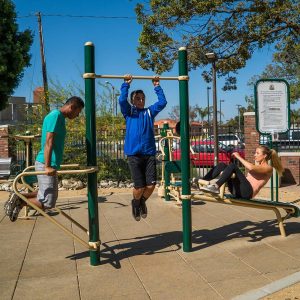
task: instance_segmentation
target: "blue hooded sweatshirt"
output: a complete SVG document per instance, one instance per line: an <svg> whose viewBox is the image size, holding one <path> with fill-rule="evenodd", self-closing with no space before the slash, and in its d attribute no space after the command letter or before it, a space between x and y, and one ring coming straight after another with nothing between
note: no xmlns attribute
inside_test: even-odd
<svg viewBox="0 0 300 300"><path fill-rule="evenodd" d="M121 111L126 121L126 132L124 152L127 156L138 155L156 155L156 150L154 134L154 119L159 112L164 109L167 104L165 96L161 87L157 85L154 89L158 97L158 101L152 105L147 108L139 109L134 106L130 105L127 100L128 98L128 92L130 85L124 82L121 87L121 94L119 98L119 102L121 109Z"/></svg>

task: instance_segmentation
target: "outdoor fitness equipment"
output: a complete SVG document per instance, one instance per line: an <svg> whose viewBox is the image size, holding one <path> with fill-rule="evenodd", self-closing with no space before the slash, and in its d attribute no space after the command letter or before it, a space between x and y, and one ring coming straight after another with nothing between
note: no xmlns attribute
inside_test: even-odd
<svg viewBox="0 0 300 300"><path fill-rule="evenodd" d="M171 145L173 145L174 140L180 141L180 136L174 136L172 131L167 124L163 124L163 129L161 133L162 138L159 141L159 148L161 152L162 158L162 179L160 185L158 189L158 196L163 197L166 201L170 201L172 197L175 201L176 199L176 204L181 207L182 203L181 197L182 189L182 184L181 180L176 180L176 176L173 174L181 173L181 161L173 160ZM191 146L189 150L192 154L195 154ZM193 190L191 194L192 195L199 192Z"/></svg>
<svg viewBox="0 0 300 300"><path fill-rule="evenodd" d="M248 199L235 198L231 195L225 195L224 193L226 185L225 183L220 187L220 191L219 195L212 194L208 192L204 192L201 194L193 195L193 199L200 200L206 202L210 202L240 206L248 207L267 210L271 210L275 213L277 220L279 228L280 233L282 237L286 237L286 234L284 226L284 221L291 217L300 217L300 207L292 203L267 200L263 199L254 199L246 200ZM204 186L209 184L209 182L204 180L199 180L197 184ZM282 217L279 209L285 210L286 215Z"/></svg>
<svg viewBox="0 0 300 300"><path fill-rule="evenodd" d="M292 203L275 201L262 199L249 199L251 200L235 198L231 195L224 195L226 184L225 182L220 188L220 193L217 195L207 192L197 190L191 193L191 200L199 200L205 202L209 202L241 206L274 211L278 224L281 236L286 238L286 234L284 226L284 222L287 218L294 217L300 217L300 207ZM173 160L169 145L172 144L172 140L179 137L174 137L170 130L166 129L168 128L167 124L164 124L167 134L159 142L163 157L163 163L162 167L163 181L162 188L160 187L159 195L165 198L166 201L170 201L171 198L177 201L177 204L180 203L181 195L181 181L175 180L174 175L173 174L181 172L181 162ZM211 183L205 180L199 179L198 182L198 186L205 186ZM280 210L285 211L286 215L282 217ZM163 145L162 145L164 141L168 141Z"/></svg>
<svg viewBox="0 0 300 300"><path fill-rule="evenodd" d="M16 176L13 182L13 189L17 196L21 198L27 205L31 207L37 211L47 219L56 225L79 242L86 247L92 252L98 252L100 245L100 241L95 241L97 242L91 241L87 242L82 239L77 235L75 234L61 223L31 202L19 191L18 185L21 184L26 187L31 191L35 191L26 182L26 177L30 177L38 175L46 175L46 171L32 171L36 167L32 166L28 166L30 167L25 168L23 172ZM72 165L62 165L61 167L62 169L72 167L78 168L74 170L62 170L56 172L59 174L91 174L97 172L97 167L87 167L83 169L78 169L79 165L74 164ZM80 224L67 214L57 207L56 207L51 210L56 211L65 217L86 233L90 237L90 232L85 227Z"/></svg>
<svg viewBox="0 0 300 300"><path fill-rule="evenodd" d="M33 141L41 137L39 136L41 135L31 135L29 131L25 133L27 134L25 135L16 135L15 134L14 139L18 141L23 141L25 144L25 168L27 168L32 165L32 145ZM22 182L24 186L26 186L28 192L33 192L35 191L33 187L32 188L32 183L37 181L36 176L30 176L32 177L27 177L25 180L25 177L21 177ZM18 218L29 219L28 215L29 211L29 207L27 205L25 208L24 216Z"/></svg>
<svg viewBox="0 0 300 300"><path fill-rule="evenodd" d="M182 208L183 236L183 252L191 252L191 204L190 202L191 196L189 180L190 176L189 147L189 128L188 111L189 107L188 92L188 83L187 52L185 47L180 47L178 53L179 75L178 77L167 77L159 76L160 80L179 80L180 110L180 123L181 141L182 165L181 169L182 173L182 194L181 192ZM93 42L87 42L85 45L85 72L83 75L85 82L86 125L87 151L87 157L88 165L96 165L96 132L95 128L96 124L95 119L95 78L125 79L125 76L119 75L97 75L95 72L95 48ZM92 173L88 175L88 199L89 203L97 203L97 181L96 174ZM157 76L132 76L133 79L150 79L152 80ZM98 229L98 220L95 220ZM97 207L95 204L94 206L95 210Z"/></svg>

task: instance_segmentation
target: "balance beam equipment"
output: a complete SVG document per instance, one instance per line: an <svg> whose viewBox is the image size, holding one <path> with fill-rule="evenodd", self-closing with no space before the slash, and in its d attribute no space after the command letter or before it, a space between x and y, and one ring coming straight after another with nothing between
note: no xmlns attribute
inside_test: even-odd
<svg viewBox="0 0 300 300"><path fill-rule="evenodd" d="M96 242L87 242L82 239L54 218L50 216L44 211L28 200L24 195L19 192L18 186L21 180L23 185L26 181L21 179L27 176L46 175L46 171L27 171L35 167L31 166L26 168L23 172L16 176L13 183L13 189L17 196L21 198L26 204L36 210L48 220L57 226L64 231L64 232L72 237L90 250L97 250L100 245L100 241ZM85 169L69 170L63 170L57 171L57 174L82 174L93 173L98 171L98 167L86 167ZM68 219L89 236L89 231L85 227L80 224L67 214L60 209L56 207L52 209L56 211ZM79 165L64 165L61 167L73 167Z"/></svg>
<svg viewBox="0 0 300 300"><path fill-rule="evenodd" d="M280 202L275 202L270 200L258 199L254 199L246 200L248 199L235 198L231 195L224 195L225 187L224 183L220 188L220 193L221 194L217 195L204 191L203 190L203 194L192 195L192 199L200 200L206 202L210 202L240 206L261 209L274 211L278 222L280 233L282 237L286 237L286 234L283 222L290 217L300 217L300 207L290 203ZM283 218L279 210L279 209L283 209L286 213L286 214ZM203 184L205 185L209 182L201 182L199 179L199 184Z"/></svg>

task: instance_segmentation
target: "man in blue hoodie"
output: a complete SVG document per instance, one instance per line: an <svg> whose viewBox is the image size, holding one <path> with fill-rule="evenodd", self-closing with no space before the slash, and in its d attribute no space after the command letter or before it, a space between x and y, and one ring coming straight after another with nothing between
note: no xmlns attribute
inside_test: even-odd
<svg viewBox="0 0 300 300"><path fill-rule="evenodd" d="M135 220L138 221L142 218L147 218L147 211L146 200L150 197L154 190L156 183L156 149L154 133L154 119L158 113L164 109L167 104L165 96L159 82L159 77L155 77L152 81L154 86L154 90L158 99L155 103L147 108L145 108L145 93L141 90L136 90L130 93L130 104L128 101L128 93L132 79L132 75L125 75L125 80L121 87L121 94L119 100L121 111L126 121L126 133L124 151L128 158L128 162L132 178L134 183L132 204L132 213Z"/></svg>

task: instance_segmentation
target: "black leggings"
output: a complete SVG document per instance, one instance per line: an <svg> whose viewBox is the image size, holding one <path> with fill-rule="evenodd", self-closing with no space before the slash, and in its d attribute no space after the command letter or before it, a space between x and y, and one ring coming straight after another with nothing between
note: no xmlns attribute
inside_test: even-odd
<svg viewBox="0 0 300 300"><path fill-rule="evenodd" d="M211 169L202 179L210 181L215 178L223 171L219 179L216 183L219 187L226 182L228 186L230 193L236 197L247 199L251 199L253 194L253 189L251 185L239 168L233 162L228 165L224 163L220 163ZM231 178L232 174L235 174L235 178Z"/></svg>

